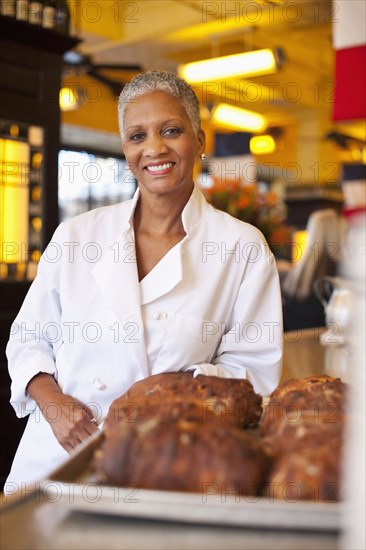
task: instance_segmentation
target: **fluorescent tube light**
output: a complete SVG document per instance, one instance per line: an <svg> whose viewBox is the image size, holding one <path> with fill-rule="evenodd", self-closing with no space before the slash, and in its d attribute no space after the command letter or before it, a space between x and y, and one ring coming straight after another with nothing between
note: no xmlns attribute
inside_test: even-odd
<svg viewBox="0 0 366 550"><path fill-rule="evenodd" d="M222 125L232 129L259 132L263 131L267 124L265 117L257 113L227 104L222 103L215 108L212 114L212 121L220 125Z"/></svg>
<svg viewBox="0 0 366 550"><path fill-rule="evenodd" d="M259 50L215 58L190 63L178 66L178 72L180 76L192 84L210 80L220 80L238 76L245 77L275 73L282 61L282 55L280 50L263 49Z"/></svg>

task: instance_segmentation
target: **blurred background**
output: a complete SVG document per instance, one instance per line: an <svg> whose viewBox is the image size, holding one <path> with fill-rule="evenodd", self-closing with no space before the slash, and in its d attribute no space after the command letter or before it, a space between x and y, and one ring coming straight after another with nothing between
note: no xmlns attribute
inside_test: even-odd
<svg viewBox="0 0 366 550"><path fill-rule="evenodd" d="M362 180L365 176L365 112L364 37L362 1L333 2L326 0L271 0L214 2L165 0L132 1L112 0L44 1L2 0L2 23L13 40L12 22L21 26L16 42L25 42L32 26L34 50L27 49L23 66L45 58L48 41L56 51L60 80L55 76L42 93L48 105L61 88L59 125L50 131L34 113L13 119L5 101L1 114L1 158L8 168L3 170L1 238L3 242L27 241L27 263L35 262L58 222L94 207L130 198L136 185L125 169L118 132L116 100L125 82L140 72L154 69L178 71L191 82L201 102L201 114L207 137L206 162L197 167L196 180L206 191L210 201L236 216L259 226L279 259L299 261L306 236L305 230L310 214L315 210L331 207L340 213L344 205L343 179ZM6 258L2 257L1 278L33 279L35 266L24 266L8 244ZM27 91L15 79L28 83L31 74L9 73L8 66L2 77L6 88L13 92L8 104L19 104ZM190 62L215 61L218 67L197 67L198 75L189 77ZM55 139L56 152L45 154L43 141ZM27 184L20 189L3 181L20 179ZM59 169L48 176L46 165L57 163ZM265 52L272 59L265 61L250 55ZM14 213L18 213L17 230L10 226ZM37 5L42 5L43 19L35 12ZM228 62L228 72L218 64Z"/></svg>

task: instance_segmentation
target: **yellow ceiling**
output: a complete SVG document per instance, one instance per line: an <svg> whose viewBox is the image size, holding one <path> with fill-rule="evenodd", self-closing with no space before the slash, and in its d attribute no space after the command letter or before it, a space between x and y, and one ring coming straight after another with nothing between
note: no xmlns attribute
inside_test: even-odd
<svg viewBox="0 0 366 550"><path fill-rule="evenodd" d="M96 63L130 63L142 65L143 70L155 69L174 70L180 63L268 47L281 47L285 55L285 64L276 74L244 80L238 78L226 83L216 84L208 90L196 87L203 103L228 102L265 114L271 126L303 126L304 119L313 121L313 131L306 131L308 141L312 133L312 139L320 143L327 131L334 128L331 118L333 97L334 53L332 46L332 3L328 0L255 0L212 2L193 0L101 0L93 2L82 0L72 5L73 32L83 39L77 50L87 55ZM108 129L117 131L115 120L115 99L108 89L103 88L103 100L109 102L101 108L106 119L106 113L111 113L114 122L107 123ZM102 73L122 83L131 78L131 73L113 70ZM356 132L358 136L364 134L364 124L346 126L347 133ZM70 113L63 115L66 122L74 122L78 115ZM66 79L83 78L82 73L65 74ZM84 107L83 124L88 119Z"/></svg>

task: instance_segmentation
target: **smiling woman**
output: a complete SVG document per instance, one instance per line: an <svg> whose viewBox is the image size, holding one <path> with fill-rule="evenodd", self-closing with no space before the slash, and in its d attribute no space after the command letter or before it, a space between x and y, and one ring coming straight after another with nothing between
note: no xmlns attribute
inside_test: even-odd
<svg viewBox="0 0 366 550"><path fill-rule="evenodd" d="M136 77L123 91L119 100L119 121L123 150L130 168L139 183L141 198L136 208L135 219L136 253L140 281L160 261L171 248L184 238L185 232L180 215L193 190L193 170L195 161L203 154L205 143L205 137L200 125L198 100L190 87L173 73L155 71Z"/></svg>
<svg viewBox="0 0 366 550"><path fill-rule="evenodd" d="M13 383L11 403L19 416L31 415L19 447L8 480L10 490L48 474L73 449L95 432L106 416L112 402L139 380L158 373L187 372L195 377L203 375L247 379L259 394L268 395L278 383L281 371L282 351L282 318L279 281L273 257L263 236L258 229L210 206L193 182L194 163L204 153L205 139L200 126L198 101L191 87L174 73L150 72L135 78L124 89L118 102L123 149L131 171L138 181L138 188L132 200L86 212L60 225L40 262L37 276L14 323L7 350Z"/></svg>
<svg viewBox="0 0 366 550"><path fill-rule="evenodd" d="M189 118L180 100L164 91L157 90L138 97L126 108L123 123L124 127L123 149L131 170L141 184L141 193L181 193L185 187L184 200L191 194L193 186L192 178L194 163L204 151L204 135L202 129L195 133L193 129Z"/></svg>

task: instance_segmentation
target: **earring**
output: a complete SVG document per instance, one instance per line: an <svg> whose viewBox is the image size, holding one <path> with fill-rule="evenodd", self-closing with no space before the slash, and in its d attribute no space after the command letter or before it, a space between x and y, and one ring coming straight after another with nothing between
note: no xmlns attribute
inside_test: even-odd
<svg viewBox="0 0 366 550"><path fill-rule="evenodd" d="M130 171L130 167L128 163L126 163L125 168L126 171Z"/></svg>
<svg viewBox="0 0 366 550"><path fill-rule="evenodd" d="M202 153L200 158L202 159L200 160L204 160L206 157L205 153Z"/></svg>

